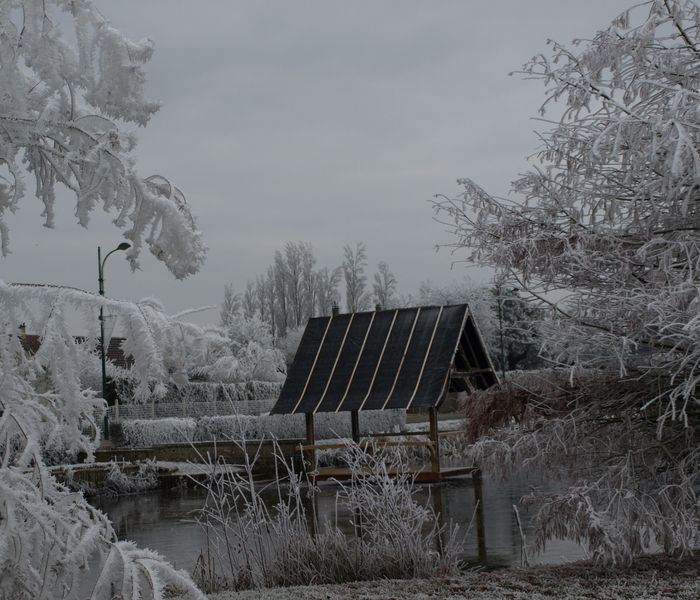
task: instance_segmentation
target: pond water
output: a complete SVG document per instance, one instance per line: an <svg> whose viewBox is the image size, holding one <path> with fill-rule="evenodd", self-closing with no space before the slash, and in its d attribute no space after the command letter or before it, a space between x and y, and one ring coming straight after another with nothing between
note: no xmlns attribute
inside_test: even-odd
<svg viewBox="0 0 700 600"><path fill-rule="evenodd" d="M419 486L418 499L426 503L430 502L446 522L458 523L464 531L475 516L474 523L465 544L463 557L467 565L493 568L522 565L522 549L521 536L512 505L517 504L525 539L531 542L533 513L518 503L520 498L530 492L533 486L543 490L553 489L546 484L525 479L507 481L483 479L480 486L468 476L454 479L444 483ZM179 568L191 570L205 542L204 532L192 520L205 501L204 491L194 488L179 488L116 498L101 498L93 502L108 514L120 539L127 539L161 553ZM528 554L530 563L557 563L584 558L584 549L570 541L551 541L543 553L533 556L531 550ZM335 516L337 486L329 483L321 486L316 498L316 510L320 523ZM338 525L349 535L353 534L352 524L341 518ZM475 513L476 499L480 494L483 511ZM270 493L270 503L274 504L276 495Z"/></svg>

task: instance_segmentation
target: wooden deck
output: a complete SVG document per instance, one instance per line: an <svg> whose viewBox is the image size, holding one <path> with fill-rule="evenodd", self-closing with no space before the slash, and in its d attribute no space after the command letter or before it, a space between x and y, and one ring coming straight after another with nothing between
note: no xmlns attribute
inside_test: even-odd
<svg viewBox="0 0 700 600"><path fill-rule="evenodd" d="M473 466L455 467L447 467L441 468L439 472L434 472L428 465L414 469L405 470L400 471L401 474L407 473L415 477L415 481L420 482L436 482L455 477L475 474L479 469ZM325 481L334 479L340 481L350 480L351 476L351 472L349 468L335 467L320 467L308 475L316 481ZM395 476L400 472L393 471L388 474ZM372 473L369 472L366 474L371 477Z"/></svg>

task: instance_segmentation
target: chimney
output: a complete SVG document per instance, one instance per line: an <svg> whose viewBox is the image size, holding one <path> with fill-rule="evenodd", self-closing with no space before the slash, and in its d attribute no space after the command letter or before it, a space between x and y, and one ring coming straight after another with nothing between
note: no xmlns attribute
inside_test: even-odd
<svg viewBox="0 0 700 600"><path fill-rule="evenodd" d="M337 303L334 303L332 307L332 316L334 317L339 315L339 307Z"/></svg>
<svg viewBox="0 0 700 600"><path fill-rule="evenodd" d="M381 311L383 307L382 306L380 303L376 303L375 307L375 311L377 311L377 312Z"/></svg>

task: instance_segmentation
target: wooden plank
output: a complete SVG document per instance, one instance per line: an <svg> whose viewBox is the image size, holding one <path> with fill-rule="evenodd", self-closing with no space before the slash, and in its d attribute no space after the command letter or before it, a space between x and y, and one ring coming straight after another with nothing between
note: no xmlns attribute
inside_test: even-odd
<svg viewBox="0 0 700 600"><path fill-rule="evenodd" d="M428 447L433 445L433 441L429 440L423 440L385 441L373 442L365 440L360 444L366 448L375 445L379 447L404 446L424 446ZM309 444L300 446L303 451L330 449L338 449L347 448L348 444L346 443L330 443L328 444Z"/></svg>
<svg viewBox="0 0 700 600"><path fill-rule="evenodd" d="M450 477L454 477L472 474L478 472L478 468L473 466L455 467L447 468L438 473L435 472L426 466L422 467L398 471L394 470L387 473L394 478L399 475L406 474L413 476L417 482L423 482L421 483L440 481ZM353 476L350 468L336 467L321 467L312 475L315 480L321 480L336 479L341 481L349 479ZM373 476L371 472L367 471L361 475L368 476Z"/></svg>
<svg viewBox="0 0 700 600"><path fill-rule="evenodd" d="M452 376L454 378L468 378L474 375L486 373L493 373L492 369L488 368L478 368L480 369L458 370L453 371Z"/></svg>
<svg viewBox="0 0 700 600"><path fill-rule="evenodd" d="M400 432L385 432L369 433L362 437L381 437L418 436L422 435L426 436L429 435L429 431L404 431Z"/></svg>
<svg viewBox="0 0 700 600"><path fill-rule="evenodd" d="M441 436L449 436L466 435L466 432L463 430L449 430L445 431L440 431L439 434Z"/></svg>

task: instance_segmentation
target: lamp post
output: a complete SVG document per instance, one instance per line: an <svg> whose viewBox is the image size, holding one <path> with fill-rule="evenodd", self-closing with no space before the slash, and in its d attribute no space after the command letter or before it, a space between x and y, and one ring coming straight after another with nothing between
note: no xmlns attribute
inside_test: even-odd
<svg viewBox="0 0 700 600"><path fill-rule="evenodd" d="M101 307L99 316L100 324L100 336L101 341L100 345L102 385L102 397L108 402L108 406L110 405L107 395L106 358L105 337L104 318L103 307ZM130 244L126 242L122 242L114 249L107 253L103 260L101 256L101 247L98 246L98 284L99 294L104 297L104 268L107 258L116 251L124 251L130 248ZM105 413L103 426L104 430L104 438L109 440L109 418L108 413Z"/></svg>

